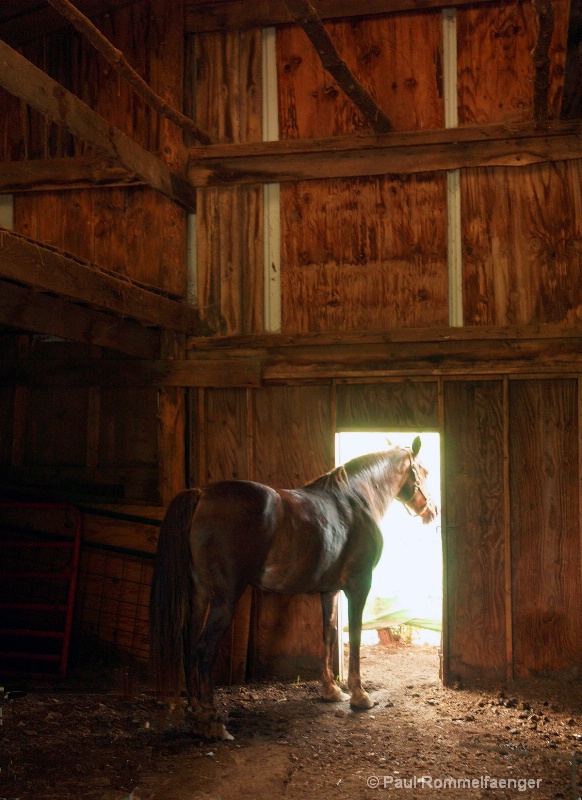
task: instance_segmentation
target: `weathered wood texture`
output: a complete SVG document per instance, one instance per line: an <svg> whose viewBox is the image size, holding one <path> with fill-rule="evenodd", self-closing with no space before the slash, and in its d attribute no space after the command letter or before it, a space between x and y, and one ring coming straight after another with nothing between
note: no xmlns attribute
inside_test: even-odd
<svg viewBox="0 0 582 800"><path fill-rule="evenodd" d="M529 122L401 132L380 135L359 133L328 137L289 139L249 144L215 144L210 147L196 146L189 149L188 177L192 184L198 187L312 180L331 178L352 178L382 175L407 175L468 167L495 166L521 167L529 164L581 158L580 123L575 121L547 120L542 123ZM0 189L3 181L26 185L29 174L11 174L11 170L0 168ZM89 167L81 163L77 173L72 173L71 180L80 180Z"/></svg>
<svg viewBox="0 0 582 800"><path fill-rule="evenodd" d="M150 189L136 187L89 191L46 192L39 196L19 195L15 198L15 229L42 241L180 297L185 294L186 213L171 201ZM75 33L62 33L23 47L24 55L148 151L161 152L171 168L180 168L177 136L168 123L159 120L91 47ZM180 103L182 98L183 48L180 3L173 3L171 9L157 0L129 4L100 19L99 24L104 32L160 94ZM2 105L10 111L1 118L0 152L2 160L49 158L88 154L86 145L2 91Z"/></svg>
<svg viewBox="0 0 582 800"><path fill-rule="evenodd" d="M330 387L273 387L254 394L253 430L257 432L253 442L254 462L254 478L277 488L295 488L333 467L331 426ZM253 619L251 672L255 676L279 675L287 679L318 677L321 673L323 653L321 604L319 595L300 595L288 597L257 591L254 598L255 604ZM267 430L272 432L270 437L261 434Z"/></svg>
<svg viewBox="0 0 582 800"><path fill-rule="evenodd" d="M0 227L0 273L3 278L23 284L36 291L56 294L60 298L88 305L99 310L107 311L119 317L129 317L146 324L192 333L199 329L199 314L183 302L178 302L104 270L90 262L76 258ZM87 320L92 319L89 313Z"/></svg>
<svg viewBox="0 0 582 800"><path fill-rule="evenodd" d="M197 194L197 265L198 305L203 316L214 327L224 333L251 333L263 330L263 276L262 201L263 191L261 186L238 186L199 190ZM191 79L197 94L187 102L195 107L197 123L222 142L238 142L261 141L262 66L260 29L245 32L207 34L190 40L188 46L195 53L187 60L194 72Z"/></svg>
<svg viewBox="0 0 582 800"><path fill-rule="evenodd" d="M253 453L249 453L250 437L247 391L243 389L209 389L191 398L190 472L192 485L199 485L218 480L235 479L248 479L252 477L250 461ZM221 644L215 667L214 676L217 683L232 684L244 683L246 678L251 618L252 590L248 589L240 600L232 623ZM202 460L195 457L203 453Z"/></svg>
<svg viewBox="0 0 582 800"><path fill-rule="evenodd" d="M419 430L428 429L437 430L439 426L438 413L438 390L436 381L414 382L407 382L361 385L356 384L338 385L336 391L336 425L338 430L389 430L402 429Z"/></svg>
<svg viewBox="0 0 582 800"><path fill-rule="evenodd" d="M582 262L582 160L527 166L517 172L504 168L467 170L462 181L462 206L464 210L463 235L465 319L466 325L495 324L573 323L581 319Z"/></svg>
<svg viewBox="0 0 582 800"><path fill-rule="evenodd" d="M17 386L11 398L6 394L6 414L12 427L11 437L6 433L9 456L2 465L2 483L13 488L20 486L25 490L74 499L117 499L155 501L158 497L158 470L157 391L153 386L127 387L105 386L91 389L87 384L76 386L66 379L52 385ZM96 351L80 344L39 339L35 341L28 358L21 358L21 363L36 362L40 368L51 365L54 360L97 357Z"/></svg>
<svg viewBox="0 0 582 800"><path fill-rule="evenodd" d="M185 0L186 30L191 33L200 33L218 30L243 29L251 27L265 27L290 23L291 17L282 0L220 0ZM350 0L313 0L312 4L321 19L325 20L377 15L406 11L418 11L433 8L459 7L468 3L474 4L474 0L368 0L357 2ZM481 3L494 2L499 0L480 0Z"/></svg>
<svg viewBox="0 0 582 800"><path fill-rule="evenodd" d="M560 670L575 672L582 662L582 605L580 524L579 435L577 380L564 381L536 381L511 383L509 396L510 490L511 497L513 632L516 676L543 675Z"/></svg>
<svg viewBox="0 0 582 800"><path fill-rule="evenodd" d="M459 679L466 685L478 681L502 683L506 677L503 494L503 383L499 381L444 381L444 478L446 518L443 522L443 537L447 606L444 623L445 645L444 678L450 684Z"/></svg>
<svg viewBox="0 0 582 800"><path fill-rule="evenodd" d="M284 331L365 329L441 324L447 317L446 250L446 190L444 173L400 179L390 175L364 180L333 180L281 186L282 226L282 323ZM440 14L430 13L326 24L337 47L390 118L396 130L443 128L443 109L436 64L442 60ZM278 31L279 100L282 138L330 136L364 129L363 118L325 74L316 53L306 45L302 30L289 26Z"/></svg>
<svg viewBox="0 0 582 800"><path fill-rule="evenodd" d="M461 175L464 302L465 324L519 324L569 321L580 318L581 265L580 248L582 240L580 178L581 160L528 166L518 171L502 167L463 170ZM519 123L535 117L533 48L539 31L534 5L520 2L509 6L464 8L458 10L459 118L461 124ZM547 111L549 118L560 118L569 6L568 0L553 2L554 28L548 54L550 60Z"/></svg>

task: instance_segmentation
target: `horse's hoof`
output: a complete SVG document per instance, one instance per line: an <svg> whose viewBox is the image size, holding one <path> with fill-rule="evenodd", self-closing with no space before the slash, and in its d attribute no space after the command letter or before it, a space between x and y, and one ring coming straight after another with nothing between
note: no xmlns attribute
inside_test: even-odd
<svg viewBox="0 0 582 800"><path fill-rule="evenodd" d="M362 711L369 710L378 704L378 702L371 698L367 693L363 693L362 695L356 699L352 698L350 702L350 706L352 710L357 711Z"/></svg>
<svg viewBox="0 0 582 800"><path fill-rule="evenodd" d="M322 695L322 699L326 702L342 702L346 701L350 699L350 695L344 692L338 687L337 691L332 693Z"/></svg>

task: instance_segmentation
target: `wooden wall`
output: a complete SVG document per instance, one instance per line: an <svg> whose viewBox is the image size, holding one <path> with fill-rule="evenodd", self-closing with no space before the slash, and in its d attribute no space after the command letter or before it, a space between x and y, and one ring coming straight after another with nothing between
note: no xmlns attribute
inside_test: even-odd
<svg viewBox="0 0 582 800"><path fill-rule="evenodd" d="M333 440L336 429L403 428L440 431L442 438L443 541L445 589L443 678L449 683L503 682L533 674L574 674L582 659L580 475L580 366L576 354L561 358L559 336L548 347L556 369L551 373L537 360L526 370L527 346L518 346L525 327L579 323L582 256L582 161L571 160L516 168L491 166L460 170L463 316L465 326L498 327L487 350L463 339L453 366L441 366L442 347L448 336L447 196L445 172L289 182L281 185L281 268L282 344L308 342L293 360L264 337L263 189L252 185L197 190L197 304L210 327L232 337L232 351L216 365L215 377L192 388L112 381L101 367L119 360L116 353L85 345L6 333L0 339L4 359L56 365L0 389L0 469L10 488L67 496L119 515L87 514L80 612L82 629L143 659L147 652L144 600L157 527L146 519L159 519L173 494L183 486L227 477L256 479L278 486L297 486L333 466ZM102 24L105 32L161 94L181 102L219 142L255 142L261 139L261 30L184 34L179 3L144 0L114 11ZM186 296L186 212L144 186L24 192L15 197L15 229L175 297ZM442 18L439 9L325 23L347 61L389 115L397 131L427 131L444 127ZM535 83L531 52L538 24L530 3L514 2L458 8L458 108L460 125L511 124L536 119L542 100ZM318 598L280 598L256 591L245 594L223 647L217 672L222 680L243 681L248 676L312 677L318 672L322 648ZM177 166L183 156L178 133L147 110L78 35L57 33L25 48L25 53L151 151ZM277 85L281 139L320 137L364 131L364 120L324 71L304 33L293 25L277 29ZM16 101L6 100L10 112L1 120L0 153L4 160L84 155L85 147ZM569 2L555 0L546 117L559 118ZM167 336L159 358L203 362L229 344L224 338L185 341ZM337 342L353 331L349 363L335 356ZM364 334L376 331L378 336L372 358ZM252 359L252 380L239 377ZM510 359L514 351L523 361L518 370ZM419 343L424 347L421 366L415 361ZM277 350L267 367L269 346Z"/></svg>

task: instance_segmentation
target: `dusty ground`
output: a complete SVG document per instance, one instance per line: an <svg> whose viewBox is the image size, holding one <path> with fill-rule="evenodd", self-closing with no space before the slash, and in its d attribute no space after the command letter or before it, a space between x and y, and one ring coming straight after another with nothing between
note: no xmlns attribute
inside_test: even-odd
<svg viewBox="0 0 582 800"><path fill-rule="evenodd" d="M134 800L353 800L384 797L464 800L468 798L565 798L571 800L582 796L582 693L580 684L560 688L547 685L505 694L443 688L438 679L438 650L429 647L368 645L363 648L363 678L379 705L369 712L352 713L346 704L330 705L319 700L317 683L252 685L219 690L218 700L236 740L226 743L208 743L192 737L180 723L168 725L167 710L117 672L109 693L95 694L95 686L76 680L59 687L28 686L26 695L7 694L1 702L3 715L0 730L0 798L31 800L119 800L130 797Z"/></svg>

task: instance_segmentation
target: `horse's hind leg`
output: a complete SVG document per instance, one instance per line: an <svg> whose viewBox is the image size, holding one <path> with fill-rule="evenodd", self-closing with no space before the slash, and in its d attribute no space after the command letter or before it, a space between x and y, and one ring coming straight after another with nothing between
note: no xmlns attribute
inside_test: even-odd
<svg viewBox="0 0 582 800"><path fill-rule="evenodd" d="M226 602L222 599L220 602L214 601L210 604L204 629L197 643L196 650L197 682L199 707L196 709L198 718L207 726L206 735L213 738L230 739L234 738L226 730L225 726L218 718L214 702L213 670L221 641L233 618L236 602Z"/></svg>
<svg viewBox="0 0 582 800"><path fill-rule="evenodd" d="M363 610L370 589L371 579L371 574L369 580L345 588L348 599L349 631L349 662L348 685L351 697L350 706L355 709L364 710L372 708L376 703L362 687L360 675L360 650Z"/></svg>
<svg viewBox="0 0 582 800"><path fill-rule="evenodd" d="M323 699L331 702L349 700L349 695L343 692L335 680L333 669L333 654L338 642L337 627L338 593L321 593L321 599L323 618L324 662L324 668L322 677L323 689Z"/></svg>

